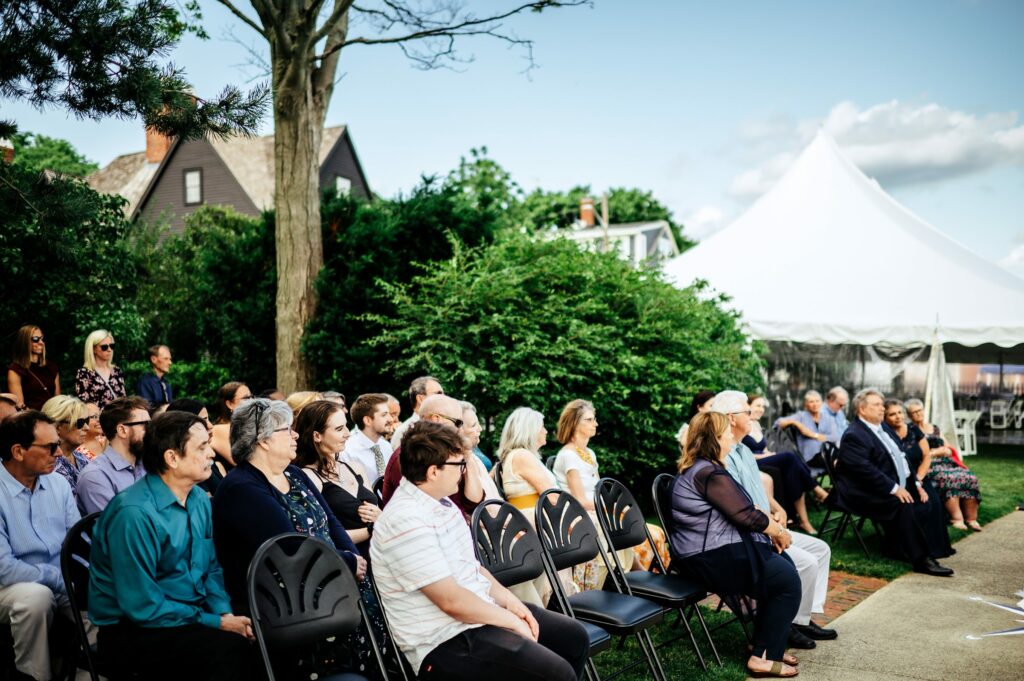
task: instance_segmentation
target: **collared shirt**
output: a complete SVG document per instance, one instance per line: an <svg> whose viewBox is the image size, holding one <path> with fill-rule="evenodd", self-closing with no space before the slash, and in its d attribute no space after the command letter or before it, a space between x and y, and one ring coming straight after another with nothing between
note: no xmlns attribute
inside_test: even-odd
<svg viewBox="0 0 1024 681"><path fill-rule="evenodd" d="M834 423L835 431L840 439L845 431L849 426L845 411L841 410L834 412L828 407L827 401L823 406L822 411L822 415L831 418Z"/></svg>
<svg viewBox="0 0 1024 681"><path fill-rule="evenodd" d="M33 490L28 489L8 472L5 466L0 465L0 586L4 587L19 583L32 582L43 584L59 595L65 591L60 566L60 550L67 532L80 518L70 487L63 477L55 473L39 476Z"/></svg>
<svg viewBox="0 0 1024 681"><path fill-rule="evenodd" d="M748 494L756 507L766 513L771 513L771 505L766 492L761 481L760 472L753 454L745 444L737 443L728 453L725 460L725 468Z"/></svg>
<svg viewBox="0 0 1024 681"><path fill-rule="evenodd" d="M404 478L377 521L371 546L371 560L377 585L396 641L417 673L424 658L437 646L464 631L481 625L462 622L453 618L439 608L420 590L450 576L459 585L488 603L494 603L490 596L490 581L481 573L481 566L475 556L469 529L458 508L447 498L436 500Z"/></svg>
<svg viewBox="0 0 1024 681"><path fill-rule="evenodd" d="M899 478L897 486L889 493L895 493L899 488L903 488L905 485L910 473L908 464L904 453L896 442L886 433L881 424L874 424L861 418L862 423L869 428L886 450L892 459L896 471Z"/></svg>
<svg viewBox="0 0 1024 681"><path fill-rule="evenodd" d="M78 477L77 496L79 509L84 514L102 511L117 493L129 487L145 475L145 470L140 459L134 465L125 460L118 452L108 445L104 452L81 470Z"/></svg>
<svg viewBox="0 0 1024 681"><path fill-rule="evenodd" d="M826 435L827 441L838 444L841 434L837 431L835 421L830 417L825 415L825 410L819 413L819 422L815 421L813 416L807 410L800 410L792 415L783 418L794 420L802 424L815 433ZM822 443L815 439L806 437L798 431L797 436L797 445L804 461L809 461L820 452ZM784 419L778 419L776 423Z"/></svg>
<svg viewBox="0 0 1024 681"><path fill-rule="evenodd" d="M153 408L162 404L173 402L173 389L163 375L159 377L153 372L148 372L141 377L137 384L137 390L138 394L149 402Z"/></svg>
<svg viewBox="0 0 1024 681"><path fill-rule="evenodd" d="M100 518L94 533L90 567L89 612L91 621L99 626L111 625L126 619L142 627L158 628L200 623L218 629L221 615L231 612L212 538L212 512L207 494L197 486L192 488L183 506L159 476L152 474L113 499Z"/></svg>
<svg viewBox="0 0 1024 681"><path fill-rule="evenodd" d="M342 460L351 463L359 463L368 476L368 483L372 484L377 478L383 475L393 452L391 444L381 436L375 444L360 429L356 429L352 433L342 453ZM378 469L375 455L371 449L374 445L378 446L383 457L384 467Z"/></svg>

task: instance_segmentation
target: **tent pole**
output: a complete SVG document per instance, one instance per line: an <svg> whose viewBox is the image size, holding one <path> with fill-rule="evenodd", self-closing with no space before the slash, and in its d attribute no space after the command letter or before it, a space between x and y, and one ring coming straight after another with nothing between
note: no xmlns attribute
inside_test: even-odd
<svg viewBox="0 0 1024 681"><path fill-rule="evenodd" d="M1002 350L1000 350L999 355L999 391L1001 394L1004 390L1004 354Z"/></svg>

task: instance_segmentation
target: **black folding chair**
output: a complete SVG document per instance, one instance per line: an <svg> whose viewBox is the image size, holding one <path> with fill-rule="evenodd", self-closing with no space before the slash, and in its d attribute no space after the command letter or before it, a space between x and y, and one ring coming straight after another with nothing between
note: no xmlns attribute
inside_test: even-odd
<svg viewBox="0 0 1024 681"><path fill-rule="evenodd" d="M670 533L672 513L671 495L676 476L668 473L663 473L656 476L652 484L652 496L659 521L666 534ZM739 623L749 644L753 642L748 626L748 620L751 620L754 612L754 605L752 600L744 596L715 594L720 598L719 611L724 603L736 617L712 627L711 631L715 631L734 622ZM673 561L678 560L676 556L672 555L671 542L669 542L669 550Z"/></svg>
<svg viewBox="0 0 1024 681"><path fill-rule="evenodd" d="M532 581L545 573L542 548L536 532L525 516L511 504L497 500L490 500L482 503L474 511L470 524L475 552L482 565L505 587ZM590 657L594 656L611 646L611 636L603 629L595 624L581 621L587 631L590 641ZM588 660L587 673L596 681L600 678L592 663Z"/></svg>
<svg viewBox="0 0 1024 681"><path fill-rule="evenodd" d="M89 672L92 681L99 681L100 674L110 679L113 674L111 670L100 664L88 640L83 613L88 607L88 590L93 530L101 513L97 512L86 516L74 524L66 536L61 548L60 564L63 578L74 620L76 636L74 644L67 652L67 680L73 681L80 666Z"/></svg>
<svg viewBox="0 0 1024 681"><path fill-rule="evenodd" d="M818 531L819 538L826 542L828 536L832 536L831 543L835 544L842 540L847 528L851 528L866 557L870 557L870 552L864 540L862 531L866 522L867 518L858 516L839 504L837 494L832 493L825 499L826 512ZM833 490L841 484L837 476L838 456L839 449L830 443L825 443L821 452L821 457L826 469L826 473L832 482ZM877 533L881 534L881 530L877 523L873 522Z"/></svg>
<svg viewBox="0 0 1024 681"><path fill-rule="evenodd" d="M632 494L622 483L610 478L601 478L596 486L594 493L595 506L600 528L611 551L614 567L610 574L614 587L621 593L638 596L655 602L667 609L677 611L702 668L706 670L707 666L690 624L689 617L695 613L719 665L721 661L697 603L708 595L703 586L694 581L675 574L669 574L655 550L651 567L655 570L633 571L620 563L617 551L634 547L647 541L653 550L655 544L639 506ZM679 636L659 644L659 648L683 638Z"/></svg>
<svg viewBox="0 0 1024 681"><path fill-rule="evenodd" d="M247 579L249 603L254 630L262 655L269 681L275 681L274 658L278 658L278 670L285 663L293 666L296 658L331 637L341 637L364 624L382 679L388 678L379 646L354 577L348 567L334 549L321 540L302 535L287 533L268 539L256 552L249 567ZM350 672L318 677L323 681L355 681L366 678Z"/></svg>
<svg viewBox="0 0 1024 681"><path fill-rule="evenodd" d="M417 678L417 674L412 669L411 665L398 647L390 626L383 600L373 577L373 566L371 562L368 566L365 579L369 580L379 606L381 616L389 644L385 646L384 654L386 667L389 656L391 664L390 670L404 681L409 681Z"/></svg>
<svg viewBox="0 0 1024 681"><path fill-rule="evenodd" d="M579 502L568 493L554 488L541 494L536 506L536 523L556 606L565 614L599 626L615 637L634 636L655 680L664 681L666 677L648 630L663 620L665 610L657 604L644 599L613 591L591 590L567 596L556 572L600 557L610 572L612 568L606 553L600 544L595 526ZM612 674L609 678L613 678L641 663L637 661Z"/></svg>
<svg viewBox="0 0 1024 681"><path fill-rule="evenodd" d="M383 500L382 493L384 481L384 475L377 477L372 486L372 490L376 496L378 505L379 506L383 507Z"/></svg>
<svg viewBox="0 0 1024 681"><path fill-rule="evenodd" d="M492 477L495 483L495 485L500 495L505 499L505 493L503 485L503 478L502 471L503 463L500 458L496 460L492 470Z"/></svg>

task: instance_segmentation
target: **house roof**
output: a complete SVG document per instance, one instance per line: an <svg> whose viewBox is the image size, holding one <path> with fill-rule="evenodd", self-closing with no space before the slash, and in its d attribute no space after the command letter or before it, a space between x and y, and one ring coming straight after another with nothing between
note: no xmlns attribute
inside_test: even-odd
<svg viewBox="0 0 1024 681"><path fill-rule="evenodd" d="M274 167L274 135L248 138L238 136L225 139L213 138L208 140L256 207L261 210L271 209L274 204L275 176ZM134 216L162 168L180 146L176 143L169 149L162 163L146 163L145 151L119 156L105 167L89 175L87 179L88 184L99 192L110 194L119 194L127 199L126 214ZM319 160L321 166L345 133L346 126L336 126L323 129Z"/></svg>
<svg viewBox="0 0 1024 681"><path fill-rule="evenodd" d="M667 221L658 220L652 221L612 224L608 226L607 234L609 238L632 236L643 233L647 241L647 250L646 257L652 257L658 254L658 240L663 234L673 242L675 253L679 253ZM566 230L559 230L558 235L574 241L585 241L600 240L604 238L605 231L599 224L591 227L578 227Z"/></svg>

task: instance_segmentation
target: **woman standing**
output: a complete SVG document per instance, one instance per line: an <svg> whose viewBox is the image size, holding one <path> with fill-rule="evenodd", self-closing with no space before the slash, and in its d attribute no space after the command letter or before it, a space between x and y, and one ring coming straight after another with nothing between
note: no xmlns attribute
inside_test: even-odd
<svg viewBox="0 0 1024 681"><path fill-rule="evenodd" d="M689 438L678 464L679 474L673 486L670 538L676 559L673 563L674 570L705 585L709 590L720 595L746 595L757 599L752 650L746 666L751 676L793 677L798 674L796 659L785 653L791 623L799 608L801 589L799 577L793 564L782 552L791 544L792 538L787 530L754 506L750 498L726 470L723 462L734 443L727 415L703 412L692 419Z"/></svg>
<svg viewBox="0 0 1024 681"><path fill-rule="evenodd" d="M89 424L89 412L85 403L75 397L63 395L50 398L43 406L42 412L54 421L59 439L61 456L57 457L55 472L59 473L69 482L73 494L76 494L78 476L82 468L88 464L91 460L80 448L85 439Z"/></svg>
<svg viewBox="0 0 1024 681"><path fill-rule="evenodd" d="M924 405L919 399L911 399L906 402L907 413L913 423L925 434L932 458L926 477L939 491L952 526L957 529L981 531L982 528L977 519L981 498L978 477L966 467L941 436L939 428L925 420Z"/></svg>
<svg viewBox="0 0 1024 681"><path fill-rule="evenodd" d="M45 402L51 398L61 394L58 367L53 363L47 361L44 335L40 328L32 325L25 325L18 330L15 336L13 351L13 360L8 369L8 390L17 397L18 404L23 404L31 409L40 410Z"/></svg>
<svg viewBox="0 0 1024 681"><path fill-rule="evenodd" d="M115 399L126 396L125 378L122 370L112 363L115 343L113 336L107 330L96 330L89 334L84 343L84 366L78 369L75 379L75 393L82 401L95 404L102 410L107 404Z"/></svg>

